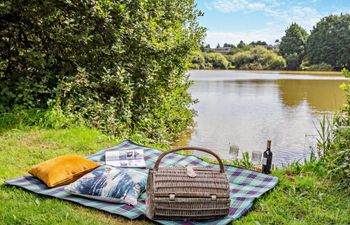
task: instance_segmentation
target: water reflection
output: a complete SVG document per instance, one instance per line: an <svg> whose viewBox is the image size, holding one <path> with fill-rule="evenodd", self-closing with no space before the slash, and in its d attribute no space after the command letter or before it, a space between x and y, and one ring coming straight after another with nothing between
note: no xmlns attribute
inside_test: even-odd
<svg viewBox="0 0 350 225"><path fill-rule="evenodd" d="M272 149L274 153L274 162L278 165L300 159L309 154L304 150L305 134L311 134L316 133L315 126L322 114L331 112L340 108L345 100L345 96L338 86L343 82L343 78L308 76L282 75L274 73L262 73L223 71L192 71L191 78L196 82L190 89L191 94L200 101L194 108L198 111L198 115L195 119L196 125L192 130L183 135L175 145L191 145L211 148L216 150L222 158L229 159L229 145L233 143L238 145L241 152L247 151L251 152L264 150L267 139L272 139Z"/></svg>
<svg viewBox="0 0 350 225"><path fill-rule="evenodd" d="M334 80L279 80L277 81L280 91L281 99L284 104L291 107L295 107L301 104L305 101L314 109L320 112L329 111L335 111L341 107L345 100L345 96L343 91L339 87L342 81Z"/></svg>

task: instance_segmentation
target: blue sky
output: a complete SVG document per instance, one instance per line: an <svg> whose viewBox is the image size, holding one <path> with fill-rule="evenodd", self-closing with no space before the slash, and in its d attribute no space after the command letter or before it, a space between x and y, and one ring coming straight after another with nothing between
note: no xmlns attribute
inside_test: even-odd
<svg viewBox="0 0 350 225"><path fill-rule="evenodd" d="M204 16L199 19L200 24L207 28L207 35L204 41L214 47L219 43L232 43L236 44L241 40L248 42L260 40L272 43L283 36L285 30L292 22L296 22L309 32L316 23L323 17L331 14L350 13L350 0L259 0L196 0L197 8L204 12Z"/></svg>

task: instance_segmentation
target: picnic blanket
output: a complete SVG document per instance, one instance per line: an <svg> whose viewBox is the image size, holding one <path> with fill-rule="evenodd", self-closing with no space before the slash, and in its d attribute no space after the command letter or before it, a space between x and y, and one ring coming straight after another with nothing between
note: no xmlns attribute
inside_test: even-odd
<svg viewBox="0 0 350 225"><path fill-rule="evenodd" d="M278 178L253 171L230 166L224 166L230 183L230 191L231 203L229 215L223 218L200 221L180 221L154 220L160 224L175 225L184 224L188 225L207 224L211 224L224 225L245 215L252 206L254 200L274 187L278 182ZM5 181L7 184L16 186L32 192L40 194L70 201L89 207L104 211L109 213L123 216L131 219L135 219L143 215L147 216L145 201L146 195L144 192L140 197L136 206L132 206L124 204L118 204L106 202L85 198L70 194L64 191L64 186L53 188L48 188L43 182L32 176L29 175ZM119 150L144 149L144 157L148 168L152 167L162 151L139 145L129 140L126 140L116 146L105 149L87 157L88 159L105 164L104 152L110 150ZM186 156L175 153L171 153L161 161L161 166L185 166L189 165L212 168L218 167L218 165L206 162L195 156Z"/></svg>

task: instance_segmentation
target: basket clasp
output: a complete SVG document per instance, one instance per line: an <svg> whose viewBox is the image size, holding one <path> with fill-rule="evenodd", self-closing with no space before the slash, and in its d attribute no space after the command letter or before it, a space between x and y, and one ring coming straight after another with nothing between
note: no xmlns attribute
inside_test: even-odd
<svg viewBox="0 0 350 225"><path fill-rule="evenodd" d="M175 194L169 194L169 200L171 201L175 201Z"/></svg>
<svg viewBox="0 0 350 225"><path fill-rule="evenodd" d="M186 167L187 171L187 175L190 177L196 177L197 175L194 170L192 166L188 166Z"/></svg>

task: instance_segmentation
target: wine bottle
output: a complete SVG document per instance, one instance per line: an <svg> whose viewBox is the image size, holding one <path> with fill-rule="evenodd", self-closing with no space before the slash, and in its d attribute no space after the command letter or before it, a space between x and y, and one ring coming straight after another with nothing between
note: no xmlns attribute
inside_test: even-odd
<svg viewBox="0 0 350 225"><path fill-rule="evenodd" d="M271 140L268 140L267 143L267 148L264 152L263 155L262 168L262 172L266 174L270 174L271 173L272 161L272 156L273 154L271 150Z"/></svg>

